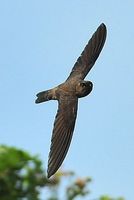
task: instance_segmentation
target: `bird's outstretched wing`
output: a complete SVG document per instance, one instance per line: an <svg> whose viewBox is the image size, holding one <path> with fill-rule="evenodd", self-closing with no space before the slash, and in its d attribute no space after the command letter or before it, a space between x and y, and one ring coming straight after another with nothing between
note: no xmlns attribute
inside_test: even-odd
<svg viewBox="0 0 134 200"><path fill-rule="evenodd" d="M58 170L62 163L66 155L71 142L72 136L74 129L77 112L78 99L75 96L74 98L70 97L69 99L69 97L66 99L59 100L59 105L57 113L54 124L53 134L52 135L50 151L49 155L48 166L48 171L47 169L48 174L48 178L51 176Z"/></svg>
<svg viewBox="0 0 134 200"><path fill-rule="evenodd" d="M77 60L67 80L69 80L73 78L78 79L84 79L85 77L93 66L99 55L104 45L106 37L106 34L107 32L105 24L102 23L98 28L89 41L81 55Z"/></svg>

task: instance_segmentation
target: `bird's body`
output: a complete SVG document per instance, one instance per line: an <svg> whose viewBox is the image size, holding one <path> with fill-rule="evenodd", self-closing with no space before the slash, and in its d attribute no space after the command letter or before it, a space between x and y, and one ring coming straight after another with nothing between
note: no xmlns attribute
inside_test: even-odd
<svg viewBox="0 0 134 200"><path fill-rule="evenodd" d="M86 96L92 91L93 86L92 82L83 80L94 64L100 53L103 47L106 37L106 28L104 24L101 24L90 40L89 42L75 64L69 76L65 82L52 89L38 93L37 96L36 103L41 103L50 100L58 100L58 111L55 119L53 132L51 142L48 165L48 177L52 176L58 169L62 163L67 153L71 141L77 115L78 99L79 98Z"/></svg>
<svg viewBox="0 0 134 200"><path fill-rule="evenodd" d="M81 81L75 82L71 81L73 82L66 82L62 84L61 84L54 88L46 91L41 92L37 94L38 100L37 98L36 103L39 103L44 102L50 100L56 100L68 98L68 97L73 98L73 97L80 98L88 95L91 91L93 86L92 82L88 81Z"/></svg>

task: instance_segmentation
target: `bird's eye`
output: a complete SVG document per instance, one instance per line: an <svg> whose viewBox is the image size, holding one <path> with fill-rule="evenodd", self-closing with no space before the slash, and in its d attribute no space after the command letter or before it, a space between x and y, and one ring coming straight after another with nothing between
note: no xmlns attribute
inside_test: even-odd
<svg viewBox="0 0 134 200"><path fill-rule="evenodd" d="M84 87L87 85L85 83L81 83L81 86Z"/></svg>

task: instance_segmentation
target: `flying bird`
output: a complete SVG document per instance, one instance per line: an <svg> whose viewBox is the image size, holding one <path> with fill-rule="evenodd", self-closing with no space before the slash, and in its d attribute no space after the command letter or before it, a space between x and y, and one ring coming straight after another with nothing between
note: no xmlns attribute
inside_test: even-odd
<svg viewBox="0 0 134 200"><path fill-rule="evenodd" d="M104 45L106 39L106 35L107 31L104 22L98 28L89 41L84 50L80 56L77 60L70 74L65 82L52 89L47 90L39 93L37 95L36 103L40 103L51 100L58 100L58 110L55 119L54 126L52 134L50 150L48 162L48 167L47 172L48 178L55 174L61 165L68 151L71 141L74 129L77 113L78 103L78 99L86 96L92 91L93 85L91 81L85 81L84 79L93 66L99 55Z"/></svg>

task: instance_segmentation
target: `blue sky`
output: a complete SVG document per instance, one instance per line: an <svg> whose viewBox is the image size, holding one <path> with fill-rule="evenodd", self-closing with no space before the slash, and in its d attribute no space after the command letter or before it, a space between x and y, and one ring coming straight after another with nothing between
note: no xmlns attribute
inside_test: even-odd
<svg viewBox="0 0 134 200"><path fill-rule="evenodd" d="M93 82L94 88L90 96L80 99L79 104L78 116L73 139L67 156L64 161L63 168L76 171L79 176L90 176L94 179L91 188L92 193L91 197L95 198L102 194L108 194L114 196L123 196L128 200L133 200L134 168L134 83L134 68L133 64L134 50L134 28L133 24L134 16L134 1L123 1L119 0L109 1L70 0L66 1L20 0L6 0L0 2L0 72L1 76L0 87L1 96L0 103L1 116L0 137L0 143L15 146L27 150L33 154L39 154L46 166L47 162L53 123L57 108L57 103L53 101L38 105L34 104L36 92L48 89L64 81L70 72L77 58L100 23L105 22L108 31L106 43L102 52L95 65L86 79Z"/></svg>

